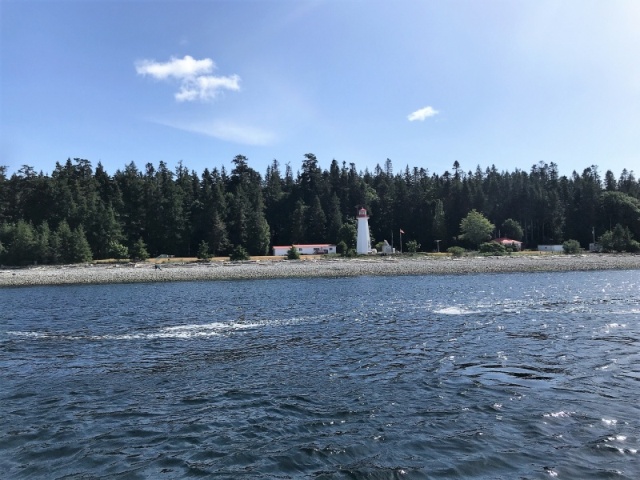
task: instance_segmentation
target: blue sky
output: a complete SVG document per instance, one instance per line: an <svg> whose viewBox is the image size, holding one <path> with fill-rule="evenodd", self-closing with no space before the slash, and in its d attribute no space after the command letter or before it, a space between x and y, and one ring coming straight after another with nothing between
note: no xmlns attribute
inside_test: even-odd
<svg viewBox="0 0 640 480"><path fill-rule="evenodd" d="M305 153L314 153L323 169L334 159L371 170L390 157L397 172L414 165L441 174L457 160L465 171L494 164L500 170L528 169L540 161L557 163L563 175L594 165L619 175L623 167L640 173L640 4L637 0L487 1L350 0L302 1L0 0L0 163L14 173L23 163L50 174L56 162L78 157L102 163L111 175L133 160L139 167L164 160L172 169L180 162L201 174L205 167L229 167L235 154L247 155L250 166L263 173L274 158L298 171Z"/></svg>

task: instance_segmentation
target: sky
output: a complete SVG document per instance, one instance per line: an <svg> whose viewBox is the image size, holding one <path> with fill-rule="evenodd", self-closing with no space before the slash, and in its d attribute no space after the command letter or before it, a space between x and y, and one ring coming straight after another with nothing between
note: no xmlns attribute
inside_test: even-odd
<svg viewBox="0 0 640 480"><path fill-rule="evenodd" d="M623 168L640 172L640 2L636 0L449 0L316 0L198 0L0 0L0 162L11 174L26 164L47 174L70 157L102 164L110 175L133 161L140 168L163 161L173 170L179 163L196 172L225 166L230 171L235 155L246 155L249 166L263 174L274 159L298 172L306 153L315 154L321 168L328 169L333 159L372 171L390 158L396 173L415 166L441 175L457 161L465 172L494 165L501 171L528 170L538 162L555 163L563 176L596 165L619 176Z"/></svg>

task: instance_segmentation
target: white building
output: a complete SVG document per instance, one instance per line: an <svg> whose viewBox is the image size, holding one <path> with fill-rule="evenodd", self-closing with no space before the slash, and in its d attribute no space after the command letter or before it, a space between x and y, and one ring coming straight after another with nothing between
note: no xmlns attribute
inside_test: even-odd
<svg viewBox="0 0 640 480"><path fill-rule="evenodd" d="M273 246L273 256L285 256L292 247L295 247L301 255L310 255L333 254L337 254L336 245L328 244L293 244L295 245L279 246Z"/></svg>
<svg viewBox="0 0 640 480"><path fill-rule="evenodd" d="M368 224L368 216L366 211L364 208L360 208L358 212L357 219L357 246L356 250L357 254L366 254L370 253L371 249L370 240L370 236Z"/></svg>
<svg viewBox="0 0 640 480"><path fill-rule="evenodd" d="M538 251L547 252L563 252L563 245L538 245Z"/></svg>

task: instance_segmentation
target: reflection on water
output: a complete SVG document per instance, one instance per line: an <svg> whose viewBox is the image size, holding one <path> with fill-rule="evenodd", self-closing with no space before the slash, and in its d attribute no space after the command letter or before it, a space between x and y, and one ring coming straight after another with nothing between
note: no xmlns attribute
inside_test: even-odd
<svg viewBox="0 0 640 480"><path fill-rule="evenodd" d="M11 478L75 478L80 477L173 478L214 475L233 478L639 478L640 410L640 286L636 272L610 272L288 280L0 289L3 310L0 325L0 469Z"/></svg>

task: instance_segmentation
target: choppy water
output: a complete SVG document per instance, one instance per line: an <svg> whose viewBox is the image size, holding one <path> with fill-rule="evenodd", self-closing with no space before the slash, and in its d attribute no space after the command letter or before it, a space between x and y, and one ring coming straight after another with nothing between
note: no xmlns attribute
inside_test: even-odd
<svg viewBox="0 0 640 480"><path fill-rule="evenodd" d="M640 478L640 271L608 271L588 273L522 274L212 282L0 289L0 474L1 478L173 478L214 476L220 478L406 478L567 479Z"/></svg>

